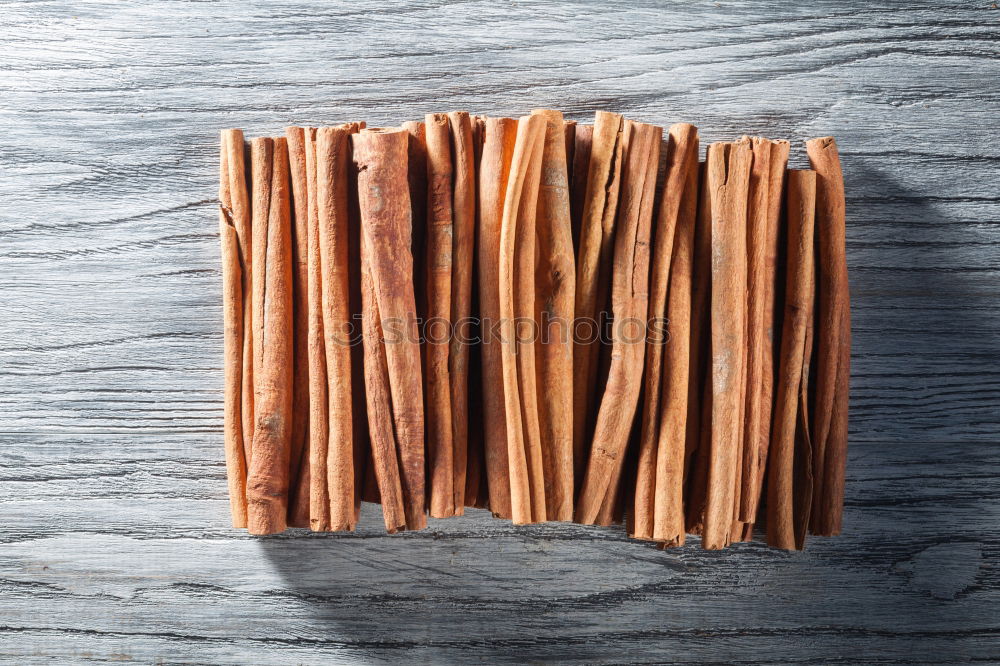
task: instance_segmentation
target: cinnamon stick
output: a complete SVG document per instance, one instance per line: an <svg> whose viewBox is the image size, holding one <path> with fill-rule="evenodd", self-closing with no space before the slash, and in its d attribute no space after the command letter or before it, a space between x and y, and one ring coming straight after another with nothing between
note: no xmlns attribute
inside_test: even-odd
<svg viewBox="0 0 1000 666"><path fill-rule="evenodd" d="M242 375L243 365L243 269L241 261L238 234L233 221L233 211L226 138L223 133L220 160L220 233L223 283L224 366L224 434L226 465L232 524L237 528L247 527L246 477L247 473L242 429L241 406ZM242 173L243 164L234 167Z"/></svg>
<svg viewBox="0 0 1000 666"><path fill-rule="evenodd" d="M473 338L471 314L476 202L476 185L475 162L471 119L466 111L448 113L453 159L452 208L453 235L451 320L453 327L449 348L449 368L452 435L453 515L462 515L464 511L468 453L469 421L469 358L470 342Z"/></svg>
<svg viewBox="0 0 1000 666"><path fill-rule="evenodd" d="M749 141L742 140L737 142L711 144L708 154L708 181L712 202L711 366L712 397L710 455L702 544L705 549L716 549L729 545L734 512L734 496L739 480L737 476L743 434L742 413L744 393L742 374L746 327L746 224L749 175L752 158Z"/></svg>
<svg viewBox="0 0 1000 666"><path fill-rule="evenodd" d="M358 324L361 320L361 225L357 189L357 173L349 159L347 188L348 194L347 262L348 266L350 324L344 337L348 339L351 349L352 426L354 461L354 499L355 523L359 519L363 489L367 473L366 465L370 454L370 445L366 412L366 398L364 388L364 351ZM347 123L341 126L352 135L364 129L367 124L363 121Z"/></svg>
<svg viewBox="0 0 1000 666"><path fill-rule="evenodd" d="M309 502L310 528L315 531L330 531L330 498L327 477L327 460L329 444L329 412L328 383L322 298L324 289L317 192L316 128L305 128L303 135L305 163L306 167L308 270L308 329L307 333L309 368Z"/></svg>
<svg viewBox="0 0 1000 666"><path fill-rule="evenodd" d="M539 385L538 403L545 482L546 515L548 520L571 521L573 516L574 482L573 453L573 349L572 326L575 304L575 273L570 216L568 176L566 152L566 128L561 112L549 110L536 110L531 113L544 117L546 124L536 219L536 235L538 246L535 280L535 319L540 327L536 352L537 374Z"/></svg>
<svg viewBox="0 0 1000 666"><path fill-rule="evenodd" d="M816 214L818 257L817 273L819 285L817 325L822 332L818 346L814 419L812 431L816 450L814 475L815 483L811 532L821 535L840 534L841 527L847 448L847 432L851 336L849 294L845 240L846 231L844 183L836 142L831 136L807 141L806 146L811 165L817 174L817 191Z"/></svg>
<svg viewBox="0 0 1000 666"><path fill-rule="evenodd" d="M796 548L795 511L795 447L796 427L800 406L804 358L808 351L806 347L808 323L812 315L815 282L813 252L816 172L789 170L788 175L787 212L787 273L784 316L775 411L767 470L767 544L773 547L788 549Z"/></svg>
<svg viewBox="0 0 1000 666"><path fill-rule="evenodd" d="M294 352L292 429L289 478L290 487L288 525L294 527L309 527L310 500L309 467L309 423L310 397L308 343L308 195L306 171L304 131L302 127L287 127L285 133L289 155L292 206L293 310Z"/></svg>
<svg viewBox="0 0 1000 666"><path fill-rule="evenodd" d="M452 326L453 265L454 233L452 189L453 169L451 157L450 128L447 114L427 114L425 121L428 177L427 211L427 318L425 329L427 443L430 516L444 518L455 514L453 429L452 418L451 383L449 373Z"/></svg>
<svg viewBox="0 0 1000 666"><path fill-rule="evenodd" d="M699 193L699 167L697 159L697 134L695 134L693 152L679 212L671 263L667 315L669 330L664 356L664 388L661 392L661 418L657 463L655 517L653 539L677 546L684 544L686 527L683 500L688 456L687 447L687 420L691 412L689 404L691 393L691 348L692 290L694 255L694 241Z"/></svg>
<svg viewBox="0 0 1000 666"><path fill-rule="evenodd" d="M746 230L747 266L747 308L745 386L742 453L740 464L740 483L739 500L732 530L740 535L733 539L742 539L747 525L752 524L751 509L756 503L751 491L757 484L757 465L763 406L761 401L765 339L764 311L768 286L766 282L766 253L769 245L767 236L768 225L772 142L759 137L745 138L750 144L753 157L750 174Z"/></svg>
<svg viewBox="0 0 1000 666"><path fill-rule="evenodd" d="M372 463L382 506L384 523L387 531L391 534L406 528L406 522L402 489L397 458L399 451L394 431L389 373L377 300L370 272L367 250L362 242L361 255L362 323L364 354L364 374L366 386L366 399L371 447Z"/></svg>
<svg viewBox="0 0 1000 666"><path fill-rule="evenodd" d="M712 392L709 362L711 349L710 335L712 251L712 212L711 189L708 183L708 163L702 161L699 165L699 190L695 232L694 264L692 268L692 314L690 344L690 365L685 452L685 498L685 529L688 533L700 534L702 530L708 482L708 471L711 457L710 450Z"/></svg>
<svg viewBox="0 0 1000 666"><path fill-rule="evenodd" d="M785 168L788 160L789 142L782 140L774 141L757 137L751 140L754 159L751 174L750 210L748 217L748 275L750 282L748 287L749 347L751 354L747 384L748 394L744 458L744 468L740 518L745 524L743 539L750 540L760 500L770 437L773 407L775 354L775 308L777 285L777 259L779 248L779 226L782 206Z"/></svg>
<svg viewBox="0 0 1000 666"><path fill-rule="evenodd" d="M519 120L507 189L505 194L500 237L498 271L500 319L502 344L501 351L508 450L512 521L518 525L544 520L544 485L540 477L541 463L536 396L534 392L533 331L521 332L518 317L527 317L530 324L533 308L534 285L533 278L534 225L546 120L539 116L525 116Z"/></svg>
<svg viewBox="0 0 1000 666"><path fill-rule="evenodd" d="M248 188L249 175L246 171L245 145L243 132L238 129L229 129L222 132L223 149L226 153L228 184L228 205L233 225L236 230L242 267L243 336L242 357L241 405L240 410L244 455L247 465L251 459L254 424L253 387L253 362L254 358L252 312L252 212Z"/></svg>
<svg viewBox="0 0 1000 666"><path fill-rule="evenodd" d="M288 466L291 431L292 385L291 368L293 351L292 318L289 168L286 139L258 138L251 143L254 232L253 291L255 429L252 456L247 480L248 528L251 534L267 534L284 531L286 525L288 490Z"/></svg>
<svg viewBox="0 0 1000 666"><path fill-rule="evenodd" d="M418 325L416 321L413 285L413 260L410 250L411 216L406 169L407 135L405 130L387 129L378 131L367 130L353 136L354 158L358 172L358 187L363 239L383 329L395 431L399 452L404 509L408 530L426 527L424 492L424 418Z"/></svg>
<svg viewBox="0 0 1000 666"><path fill-rule="evenodd" d="M614 242L611 303L614 326L610 368L596 423L587 469L577 502L575 520L587 524L595 523L603 504L615 504L617 488L616 479L621 473L624 455L637 409L641 384L636 378L642 375L645 347L645 327L648 313L649 241L662 129L656 126L628 121L626 125L624 164L622 171L621 200Z"/></svg>
<svg viewBox="0 0 1000 666"><path fill-rule="evenodd" d="M611 282L610 268L613 251L614 229L621 175L622 141L622 116L600 111L596 113L581 221L577 266L574 333L574 463L577 480L582 478L587 459L586 445L591 438L600 349L600 329L605 302L601 298L602 284Z"/></svg>
<svg viewBox="0 0 1000 666"><path fill-rule="evenodd" d="M496 517L511 519L511 485L508 458L503 363L499 330L501 321L499 285L500 238L505 199L510 175L518 125L518 121L510 118L488 118L485 124L479 183L479 233L477 242L482 340L481 346L483 395L484 446L488 481L490 510Z"/></svg>
<svg viewBox="0 0 1000 666"><path fill-rule="evenodd" d="M688 343L690 308L690 268L697 195L698 141L697 128L688 124L675 124L669 129L666 172L658 215L653 234L653 261L651 270L646 358L643 383L644 392L633 510L633 537L651 540L654 536L654 521L662 523L661 532L671 532L669 539L683 538L683 508L682 504L684 447L687 404ZM668 287L673 314L668 316ZM670 352L668 345L674 346L672 360L664 358Z"/></svg>
<svg viewBox="0 0 1000 666"><path fill-rule="evenodd" d="M535 318L536 310L537 202L541 182L542 164L545 139L545 118L521 117L520 122L534 123L539 128L532 133L532 151L525 176L523 195L517 218L517 238L514 246L515 344L516 342L517 378L521 417L524 423L524 439L531 497L531 514L533 523L547 521L544 468L537 377L536 341L538 336L538 323Z"/></svg>
<svg viewBox="0 0 1000 666"><path fill-rule="evenodd" d="M324 343L327 371L328 425L328 443L326 463L326 475L330 506L330 530L354 530L356 522L355 495L360 488L356 488L353 401L352 391L351 324L348 251L349 209L348 168L350 161L349 127L320 127L316 134L316 198L320 251Z"/></svg>

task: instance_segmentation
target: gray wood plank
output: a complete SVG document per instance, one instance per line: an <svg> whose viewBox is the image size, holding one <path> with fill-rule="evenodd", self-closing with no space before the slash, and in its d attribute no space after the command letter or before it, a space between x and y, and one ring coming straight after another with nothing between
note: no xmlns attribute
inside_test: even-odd
<svg viewBox="0 0 1000 666"><path fill-rule="evenodd" d="M1000 504L995 447L1000 419L1000 304L1000 153L996 139L1000 104L1000 10L957 2L676 3L494 2L406 2L390 9L374 2L193 3L5 2L0 13L0 298L0 661L31 663L103 661L217 663L413 662L942 663L1000 660L997 563ZM357 535L289 535L258 540L228 529L221 447L221 313L214 209L219 128L240 125L251 134L279 132L284 125L363 119L382 125L454 108L517 115L540 105L559 108L581 121L601 107L654 123L695 122L705 143L753 132L793 139L793 165L805 166L802 139L833 133L841 146L848 188L848 250L854 311L851 449L844 536L811 541L805 554L786 554L751 544L712 554L691 547L665 552L625 539L619 530L560 525L516 529L477 511L412 535L384 536L376 507L367 506Z"/></svg>

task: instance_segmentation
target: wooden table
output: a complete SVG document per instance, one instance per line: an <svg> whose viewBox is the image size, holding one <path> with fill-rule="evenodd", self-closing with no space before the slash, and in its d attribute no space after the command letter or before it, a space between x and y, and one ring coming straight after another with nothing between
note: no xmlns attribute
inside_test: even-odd
<svg viewBox="0 0 1000 666"><path fill-rule="evenodd" d="M678 662L951 663L1000 658L997 429L1000 424L1000 11L980 2L793 3L524 2L474 1L407 3L389 11L378 3L8 2L0 10L0 615L0 661L17 664L96 661L261 663ZM793 139L792 166L805 166L803 138L834 134L840 143L848 188L848 249L854 311L851 446L844 535L810 541L804 554L773 551L756 542L713 553L690 547L666 552L624 538L620 530L558 525L516 529L477 510L413 534L385 537L376 510L368 506L358 534L252 538L229 528L221 437L222 344L216 200L217 130L240 125L250 134L277 133L286 125L365 119L375 126L456 108L515 115L546 105L584 122L599 107L655 123L698 123L704 143L750 133Z"/></svg>

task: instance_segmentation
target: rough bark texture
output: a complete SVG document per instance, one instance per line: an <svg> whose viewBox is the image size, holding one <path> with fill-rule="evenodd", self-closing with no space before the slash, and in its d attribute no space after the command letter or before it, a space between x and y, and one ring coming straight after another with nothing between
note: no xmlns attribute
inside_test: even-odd
<svg viewBox="0 0 1000 666"><path fill-rule="evenodd" d="M424 480L424 413L419 342L413 286L413 260L410 250L411 216L407 176L407 134L405 130L367 130L353 136L354 159L358 172L358 188L363 240L383 329L393 411L393 421L399 452L406 521L409 530L426 526Z"/></svg>
<svg viewBox="0 0 1000 666"><path fill-rule="evenodd" d="M711 427L703 542L705 549L720 548L730 544L735 494L739 483L738 470L742 448L744 381L743 369L746 334L746 284L747 272L746 237L747 196L752 155L748 139L733 143L717 143L709 146L707 183L711 197L711 252L711 342L710 365L711 387Z"/></svg>
<svg viewBox="0 0 1000 666"><path fill-rule="evenodd" d="M255 422L252 457L249 465L247 482L248 528L251 534L266 534L283 531L287 525L288 471L291 431L292 384L292 295L290 183L287 146L284 138L273 139L255 139L252 145L254 207L260 204L261 212L254 214L254 275L253 304L255 360L254 386Z"/></svg>
<svg viewBox="0 0 1000 666"><path fill-rule="evenodd" d="M626 121L623 156L621 198L614 238L611 308L614 319L611 360L607 383L602 395L586 472L575 507L575 521L583 523L606 523L614 516L599 517L602 508L616 514L612 508L618 500L618 487L624 464L625 453L637 409L645 349L645 330L648 308L649 258L649 241L662 129L656 126Z"/></svg>
<svg viewBox="0 0 1000 666"><path fill-rule="evenodd" d="M561 111L542 110L532 112L545 118L546 126L536 218L537 253L534 318L538 325L537 358L538 404L545 483L546 512L549 520L572 521L574 496L573 441L573 349L572 324L574 316L575 268L570 216L570 201L566 149L567 133Z"/></svg>
<svg viewBox="0 0 1000 666"><path fill-rule="evenodd" d="M511 518L511 495L503 375L502 344L499 329L500 315L499 274L501 226L518 125L517 120L509 118L488 118L485 123L482 156L480 165L477 250L479 263L479 284L483 342L481 351L483 392L483 410L484 442L489 491L489 508L497 517Z"/></svg>
<svg viewBox="0 0 1000 666"><path fill-rule="evenodd" d="M814 219L816 195L816 174L812 171L789 171L788 176L787 217L787 274L782 338L773 433L769 454L767 510L767 543L774 547L788 549L801 548L802 533L796 525L808 520L811 486L802 495L803 473L811 480L810 461L796 444L805 393L802 389L803 380L808 380L808 358L811 354L808 330L812 316L815 287L814 256Z"/></svg>

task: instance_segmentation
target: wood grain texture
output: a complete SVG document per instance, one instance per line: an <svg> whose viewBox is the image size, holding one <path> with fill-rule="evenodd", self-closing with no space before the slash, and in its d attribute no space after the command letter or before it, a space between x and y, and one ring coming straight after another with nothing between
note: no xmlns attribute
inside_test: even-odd
<svg viewBox="0 0 1000 666"><path fill-rule="evenodd" d="M5 3L0 14L0 117L6 130L0 153L0 582L0 660L24 664L74 661L315 663L584 661L957 663L1000 660L997 431L1000 426L1000 195L996 119L1000 114L1000 12L984 2L659 3L641 0L632 3L416 2L387 10L370 1L335 6L317 3ZM564 525L514 528L477 509L414 534L386 536L378 511L365 504L357 534L251 538L229 528L222 430L222 316L216 209L218 129L242 125L248 136L279 135L288 124L332 124L361 118L378 127L454 108L515 117L537 107L557 108L584 124L598 107L662 125L685 120L698 125L703 145L748 133L789 138L792 168L806 167L803 138L836 136L847 185L847 246L853 320L850 448L843 536L810 541L804 553L784 554L753 543L710 554L691 546L666 552L624 539L621 530Z"/></svg>

